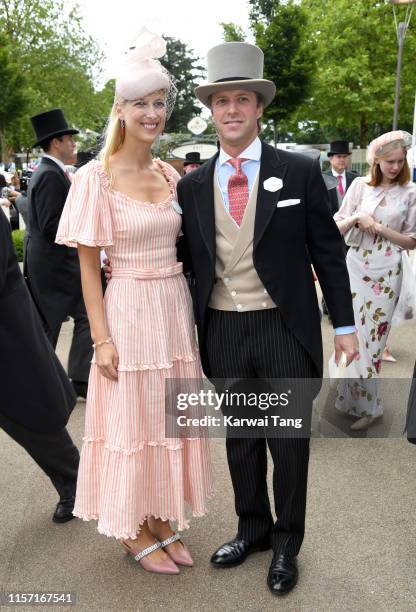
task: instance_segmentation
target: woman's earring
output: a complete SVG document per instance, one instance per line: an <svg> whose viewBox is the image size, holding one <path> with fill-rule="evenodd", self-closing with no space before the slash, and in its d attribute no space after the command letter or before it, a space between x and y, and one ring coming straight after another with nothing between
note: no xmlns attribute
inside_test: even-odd
<svg viewBox="0 0 416 612"><path fill-rule="evenodd" d="M125 136L125 123L124 119L120 119L120 134L121 140L123 143Z"/></svg>

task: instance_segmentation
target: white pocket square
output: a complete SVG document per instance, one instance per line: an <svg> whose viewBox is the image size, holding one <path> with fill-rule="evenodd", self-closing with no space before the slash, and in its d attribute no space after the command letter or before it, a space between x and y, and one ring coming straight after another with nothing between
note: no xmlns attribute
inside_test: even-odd
<svg viewBox="0 0 416 612"><path fill-rule="evenodd" d="M284 200L280 200L278 203L277 201L277 208L286 207L295 205L300 204L301 200L299 199L288 199Z"/></svg>

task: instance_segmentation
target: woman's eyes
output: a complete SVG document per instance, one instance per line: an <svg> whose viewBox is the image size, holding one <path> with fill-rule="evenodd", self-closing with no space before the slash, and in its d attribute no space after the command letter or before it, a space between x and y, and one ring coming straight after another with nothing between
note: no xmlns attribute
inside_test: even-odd
<svg viewBox="0 0 416 612"><path fill-rule="evenodd" d="M141 100L140 100L133 104L137 107L144 108L147 106L151 106L153 105L154 108L164 108L165 106L165 102L162 100L153 102L152 104L150 102L149 104Z"/></svg>

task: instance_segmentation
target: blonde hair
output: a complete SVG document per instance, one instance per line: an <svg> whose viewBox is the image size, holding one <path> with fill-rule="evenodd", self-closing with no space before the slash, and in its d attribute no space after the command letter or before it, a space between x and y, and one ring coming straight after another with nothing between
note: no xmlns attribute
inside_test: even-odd
<svg viewBox="0 0 416 612"><path fill-rule="evenodd" d="M117 111L117 104L122 105L126 102L116 98L113 104L107 123L104 135L104 140L103 145L99 153L99 159L103 162L104 169L108 176L110 181L110 189L112 182L112 176L109 164L110 157L121 148L124 140L122 137L120 122Z"/></svg>

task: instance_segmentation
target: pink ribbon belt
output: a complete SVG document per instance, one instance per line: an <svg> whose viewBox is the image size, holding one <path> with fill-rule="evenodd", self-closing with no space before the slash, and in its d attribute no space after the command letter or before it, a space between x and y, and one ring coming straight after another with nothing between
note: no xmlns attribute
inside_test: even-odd
<svg viewBox="0 0 416 612"><path fill-rule="evenodd" d="M176 276L182 273L183 265L181 261L165 268L153 269L121 268L114 268L112 272L112 278L131 278L139 280L154 279L164 278Z"/></svg>

